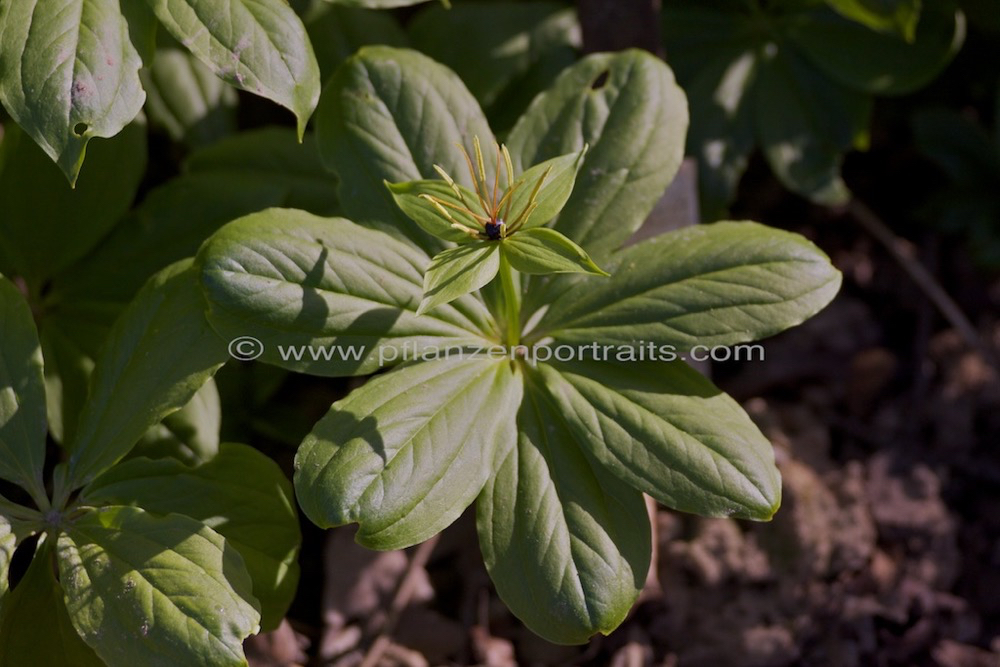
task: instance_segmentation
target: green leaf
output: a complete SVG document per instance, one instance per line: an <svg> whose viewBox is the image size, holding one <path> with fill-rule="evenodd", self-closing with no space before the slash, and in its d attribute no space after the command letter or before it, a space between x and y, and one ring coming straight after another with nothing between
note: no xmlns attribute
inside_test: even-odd
<svg viewBox="0 0 1000 667"><path fill-rule="evenodd" d="M799 324L823 309L838 291L842 277L822 251L801 236L749 222L723 222L672 231L621 251L611 278L575 286L572 296L555 302L541 320L536 337L551 333L559 342L589 344L593 342L632 346L650 343L676 346L680 352L697 345L732 345L769 336Z"/></svg>
<svg viewBox="0 0 1000 667"><path fill-rule="evenodd" d="M423 3L430 0L324 0L327 2L336 5L342 5L350 7L364 7L378 9L384 9L414 5ZM442 0L442 3L447 7L449 0Z"/></svg>
<svg viewBox="0 0 1000 667"><path fill-rule="evenodd" d="M682 361L617 363L605 361L581 361L539 366L539 371L572 432L586 450L618 477L673 509L708 516L769 520L780 504L781 482L771 445L737 403Z"/></svg>
<svg viewBox="0 0 1000 667"><path fill-rule="evenodd" d="M173 140L195 147L209 144L236 131L236 116L235 109L238 99L236 91L218 78L210 69L189 53L175 46L159 49L152 64L140 73L147 95L146 110L152 125L163 127Z"/></svg>
<svg viewBox="0 0 1000 667"><path fill-rule="evenodd" d="M867 128L871 107L871 97L825 79L791 50L762 58L759 64L754 92L754 103L758 140L774 173L785 186L819 204L833 206L844 205L851 196L840 175L841 156Z"/></svg>
<svg viewBox="0 0 1000 667"><path fill-rule="evenodd" d="M188 465L196 465L212 459L218 454L221 423L221 405L218 390L213 379L209 379L184 407L164 418L162 422L151 428L129 453L128 458L144 457L155 459L170 457Z"/></svg>
<svg viewBox="0 0 1000 667"><path fill-rule="evenodd" d="M899 95L909 93L923 87L936 78L961 48L965 37L965 18L952 2L926 2L912 45L894 37L877 33L843 18L827 8L819 8L808 14L808 19L791 23L788 36L814 66L835 80L852 87L880 95Z"/></svg>
<svg viewBox="0 0 1000 667"><path fill-rule="evenodd" d="M897 33L908 42L913 42L916 37L916 31L921 12L921 0L826 0L826 4L846 18L860 23L874 30Z"/></svg>
<svg viewBox="0 0 1000 667"><path fill-rule="evenodd" d="M204 523L225 538L227 544L240 552L253 583L253 596L260 601L262 630L267 631L277 627L294 597L299 572L297 556L301 538L291 484L273 461L253 448L244 445L225 443L217 457L193 469L174 459L137 459L124 462L97 478L82 492L87 504L135 505L155 515L181 514Z"/></svg>
<svg viewBox="0 0 1000 667"><path fill-rule="evenodd" d="M416 314L420 315L469 293L480 289L493 280L500 268L500 243L493 241L477 241L446 250L435 256L424 276L424 295Z"/></svg>
<svg viewBox="0 0 1000 667"><path fill-rule="evenodd" d="M575 10L557 2L473 2L461 2L451 9L436 5L429 6L418 14L408 25L408 32L416 49L451 68L459 75L484 108L496 106L502 97L524 81L530 70L556 51L578 49L581 44L580 29Z"/></svg>
<svg viewBox="0 0 1000 667"><path fill-rule="evenodd" d="M953 182L965 189L978 189L994 192L1000 179L1000 149L983 127L959 112L943 109L926 109L913 115L912 124L915 142L920 150L939 165Z"/></svg>
<svg viewBox="0 0 1000 667"><path fill-rule="evenodd" d="M511 132L507 142L517 169L589 147L572 194L553 227L585 248L600 263L639 229L682 163L688 119L686 100L665 62L644 51L632 50L616 54L592 54L562 73L550 89L537 97Z"/></svg>
<svg viewBox="0 0 1000 667"><path fill-rule="evenodd" d="M12 558L20 540L16 530L6 516L0 513L0 636L2 636L2 619L3 607L9 588L9 570Z"/></svg>
<svg viewBox="0 0 1000 667"><path fill-rule="evenodd" d="M528 274L585 273L602 276L609 275L597 266L585 251L572 241L553 229L545 228L536 228L518 232L501 243L503 255L515 270Z"/></svg>
<svg viewBox="0 0 1000 667"><path fill-rule="evenodd" d="M249 635L258 631L260 616L251 589L251 581L239 553L212 529L193 519L177 514L159 518L133 507L107 507L89 510L71 522L59 538L57 549L60 576L70 617L82 637L110 667L138 665L173 667L187 664L246 665L242 644Z"/></svg>
<svg viewBox="0 0 1000 667"><path fill-rule="evenodd" d="M643 495L609 473L581 450L561 415L542 390L528 384L518 417L518 443L505 457L478 499L477 522L483 559L503 601L532 631L557 644L585 643L595 633L609 634L624 620L644 584L650 561L650 529Z"/></svg>
<svg viewBox="0 0 1000 667"><path fill-rule="evenodd" d="M508 361L492 361L481 358L458 360L445 358L411 365L373 379L335 404L303 442L296 459L295 489L302 510L317 526L332 527L354 522L361 524L355 540L373 549L399 549L424 541L451 524L476 497L492 474L496 462L503 460L516 440L515 415L521 400L522 380Z"/></svg>
<svg viewBox="0 0 1000 667"><path fill-rule="evenodd" d="M226 344L212 331L204 317L205 305L198 286L196 271L188 260L170 266L152 278L116 322L97 361L89 395L82 412L69 463L69 488L81 486L127 454L148 429L188 403L196 392L228 358Z"/></svg>
<svg viewBox="0 0 1000 667"><path fill-rule="evenodd" d="M688 97L692 122L688 138L688 154L698 157L698 180L702 219L711 222L725 217L756 142L753 86L758 68L759 38L752 23L736 12L713 11L702 7L668 6L664 9L663 29L671 64Z"/></svg>
<svg viewBox="0 0 1000 667"><path fill-rule="evenodd" d="M148 67L153 63L156 52L156 41L159 24L151 9L145 0L120 0L121 11L127 22L132 43L141 57L144 66Z"/></svg>
<svg viewBox="0 0 1000 667"><path fill-rule="evenodd" d="M46 420L42 353L31 310L19 290L8 280L0 276L0 310L3 314L0 324L0 478L16 483L34 493L44 495L42 476L45 454Z"/></svg>
<svg viewBox="0 0 1000 667"><path fill-rule="evenodd" d="M398 20L389 12L322 2L314 4L305 17L305 23L325 82L331 76L339 65L362 47L372 45L382 45L405 47L409 45L409 41Z"/></svg>
<svg viewBox="0 0 1000 667"><path fill-rule="evenodd" d="M59 312L47 313L41 324L40 336L45 365L45 390L49 432L57 443L66 445L74 438L77 422L89 390L89 380L93 369L96 346L84 341L85 336L79 332L87 326ZM101 327L101 339L108 329Z"/></svg>
<svg viewBox="0 0 1000 667"><path fill-rule="evenodd" d="M301 137L318 101L320 90L319 68L304 26L293 10L282 0L147 0L161 23L173 37L187 48L219 77L233 86L264 97L292 111L297 119L298 133Z"/></svg>
<svg viewBox="0 0 1000 667"><path fill-rule="evenodd" d="M245 131L195 152L185 162L185 170L191 174L223 174L264 181L272 186L280 185L285 191L282 197L272 204L301 209L321 215L333 215L339 210L336 179L323 167L314 135L308 132L300 143L296 141L293 131L283 128L272 127ZM260 210L265 206L258 206L245 212ZM258 185L242 188L249 194L251 188ZM239 213L228 219L239 217Z"/></svg>
<svg viewBox="0 0 1000 667"><path fill-rule="evenodd" d="M515 190L511 196L510 217L506 224L514 224L527 208L534 195L535 209L521 224L523 229L538 227L552 220L563 208L573 192L575 181L587 150L586 144L582 150L545 161L528 169L517 178L512 186Z"/></svg>
<svg viewBox="0 0 1000 667"><path fill-rule="evenodd" d="M138 74L142 62L130 40L128 26L116 0L21 0L0 4L0 101L14 119L58 165L70 183L76 183L88 143L92 137L113 137L136 117L143 105L144 96Z"/></svg>
<svg viewBox="0 0 1000 667"><path fill-rule="evenodd" d="M79 635L71 622L65 603L63 587L56 578L56 566L53 546L46 540L39 544L27 572L5 600L0 618L0 645L3 649L0 659L1 667L33 667L41 665L54 665L78 667L106 667Z"/></svg>
<svg viewBox="0 0 1000 667"><path fill-rule="evenodd" d="M423 274L429 260L422 252L379 231L368 229L341 218L320 218L301 211L273 209L229 223L204 245L198 256L212 326L228 341L251 335L265 344L261 361L294 370L328 376L363 375L404 360L400 356L429 345L450 346L481 345L496 327L482 303L468 295L423 317L415 314L422 297Z"/></svg>
<svg viewBox="0 0 1000 667"><path fill-rule="evenodd" d="M407 239L432 255L445 247L439 240L430 238L407 219L395 204L384 184L439 178L433 166L437 163L459 183L470 188L473 184L458 144L471 151L473 136L478 136L484 147L493 146L493 135L477 102L454 73L423 55L409 50L376 46L363 48L339 68L326 86L317 115L317 138L324 163L340 177L340 197L345 215L355 221L379 228L396 237ZM493 165L487 164L487 173L491 183Z"/></svg>
<svg viewBox="0 0 1000 667"><path fill-rule="evenodd" d="M475 230L482 229L482 224L471 216L448 206L441 206L447 212L447 216L435 205L419 195L429 195L458 207L469 207L475 213L483 215L477 195L464 186L458 185L465 199L458 197L445 180L421 180L401 183L385 183L400 210L411 220L428 233L443 240L456 242L469 240L470 236L464 231L451 227L454 222Z"/></svg>
<svg viewBox="0 0 1000 667"><path fill-rule="evenodd" d="M38 290L44 281L83 257L113 228L132 203L145 171L146 161L146 127L135 122L111 140L94 142L89 150L91 168L82 174L75 188L71 189L58 169L33 142L16 131L7 131L3 142L4 168L0 176L0 199L3 203L3 227L0 233L0 256L10 272L24 277Z"/></svg>
<svg viewBox="0 0 1000 667"><path fill-rule="evenodd" d="M299 184L294 185L273 174L233 170L201 171L203 163L199 162L196 173L181 176L151 191L141 205L127 216L91 254L55 278L45 304L47 314L58 312L73 320L100 323L108 327L151 275L175 262L194 255L205 240L226 223L244 215L282 204L291 198L302 204ZM136 256L142 256L143 262L133 261Z"/></svg>

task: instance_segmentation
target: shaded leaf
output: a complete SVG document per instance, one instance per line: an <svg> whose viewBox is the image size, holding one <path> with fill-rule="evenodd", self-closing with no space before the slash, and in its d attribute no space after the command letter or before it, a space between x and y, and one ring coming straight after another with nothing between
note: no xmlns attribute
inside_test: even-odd
<svg viewBox="0 0 1000 667"><path fill-rule="evenodd" d="M0 258L8 271L24 277L38 289L45 281L85 255L113 228L132 203L146 167L146 127L134 122L112 139L93 143L89 148L90 168L82 174L74 189L69 186L59 170L32 141L12 127L6 132L2 147L5 168L0 173L0 199L3 203L3 228L0 232Z"/></svg>
<svg viewBox="0 0 1000 667"><path fill-rule="evenodd" d="M164 418L162 422L152 427L129 453L128 458L144 457L156 459L169 457L188 465L196 465L214 458L218 453L222 414L218 390L213 379L209 379L194 395L184 407Z"/></svg>
<svg viewBox="0 0 1000 667"><path fill-rule="evenodd" d="M272 630L280 623L294 596L299 572L297 556L301 539L291 484L273 461L253 448L244 445L225 443L215 458L193 468L171 459L136 459L124 462L94 480L82 493L87 504L135 505L150 513L162 515L175 513L196 519L220 534L242 557L253 583L253 595L260 603L262 614L261 624L264 631Z"/></svg>
<svg viewBox="0 0 1000 667"><path fill-rule="evenodd" d="M69 462L69 480L71 489L82 485L126 455L148 429L189 402L196 392L228 358L226 344L212 331L204 317L205 305L198 286L196 271L188 259L171 266L152 277L114 325L97 360L90 393L82 411Z"/></svg>
<svg viewBox="0 0 1000 667"><path fill-rule="evenodd" d="M233 86L264 97L291 110L296 115L299 137L304 134L306 124L317 104L320 91L319 68L304 26L293 10L282 0L147 0L164 28L179 42L210 68L219 77Z"/></svg>
<svg viewBox="0 0 1000 667"><path fill-rule="evenodd" d="M31 310L21 293L9 280L0 276L0 310L3 314L0 324L0 478L16 483L40 496L45 495L42 475L45 455L46 419L42 353Z"/></svg>
<svg viewBox="0 0 1000 667"><path fill-rule="evenodd" d="M77 667L106 667L79 635L71 622L64 600L65 592L56 577L56 565L53 545L47 540L38 545L33 559L22 579L5 600L0 615L0 646L4 646L0 658L1 667L35 667L39 665L63 665Z"/></svg>

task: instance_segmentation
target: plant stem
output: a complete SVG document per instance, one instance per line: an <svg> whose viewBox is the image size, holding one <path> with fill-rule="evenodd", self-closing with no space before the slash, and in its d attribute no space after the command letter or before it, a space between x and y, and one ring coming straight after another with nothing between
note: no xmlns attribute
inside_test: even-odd
<svg viewBox="0 0 1000 667"><path fill-rule="evenodd" d="M500 265L500 272L506 324L506 345L513 346L519 344L521 331L520 313L521 309L521 293L519 276L506 259L501 254Z"/></svg>

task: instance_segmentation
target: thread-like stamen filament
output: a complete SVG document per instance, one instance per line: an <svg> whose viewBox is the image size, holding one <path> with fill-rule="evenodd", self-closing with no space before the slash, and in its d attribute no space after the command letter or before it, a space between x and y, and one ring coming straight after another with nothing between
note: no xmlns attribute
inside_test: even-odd
<svg viewBox="0 0 1000 667"><path fill-rule="evenodd" d="M479 182L476 175L472 160L468 152L462 144L456 144L460 149L466 161L471 178L473 182L476 194L483 211L488 214L489 210L483 195L480 191ZM476 138L474 143L478 144L478 138Z"/></svg>
<svg viewBox="0 0 1000 667"><path fill-rule="evenodd" d="M470 211L473 209L464 196L464 194L458 185L443 168L436 164L432 165L439 175L443 178L465 207Z"/></svg>
<svg viewBox="0 0 1000 667"><path fill-rule="evenodd" d="M419 197L429 201L443 213L449 220L454 221L454 219L444 207L447 207L459 212L467 215L484 224L490 221L490 218L477 214L469 209L427 194L421 194Z"/></svg>
<svg viewBox="0 0 1000 667"><path fill-rule="evenodd" d="M509 152L506 146L502 144L501 148L504 156L507 179L506 187L509 191L513 183L514 178L512 160Z"/></svg>
<svg viewBox="0 0 1000 667"><path fill-rule="evenodd" d="M538 202L532 200L518 218L508 229L508 233L516 232L523 225L538 206Z"/></svg>
<svg viewBox="0 0 1000 667"><path fill-rule="evenodd" d="M501 151L499 141L496 144L496 164L492 203L491 215L495 218L498 210L497 201L499 182L501 163Z"/></svg>
<svg viewBox="0 0 1000 667"><path fill-rule="evenodd" d="M501 217L505 220L508 219L513 201L512 196L520 187L523 183L523 181L518 181L513 184L513 186L509 187L506 193L505 193L498 206L498 211L506 205L506 209Z"/></svg>

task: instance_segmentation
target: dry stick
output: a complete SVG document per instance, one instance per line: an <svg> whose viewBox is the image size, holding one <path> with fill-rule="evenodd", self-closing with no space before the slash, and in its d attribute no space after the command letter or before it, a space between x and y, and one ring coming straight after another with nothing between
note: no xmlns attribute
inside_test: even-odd
<svg viewBox="0 0 1000 667"><path fill-rule="evenodd" d="M984 342L974 326L961 309L926 268L920 262L905 251L905 241L896 235L866 204L855 198L848 204L847 209L861 226L884 246L903 269L932 302L943 316L960 334L968 346L979 353L986 362L996 367L997 361L993 353Z"/></svg>
<svg viewBox="0 0 1000 667"><path fill-rule="evenodd" d="M438 542L440 535L436 535L418 546L408 565L407 570L400 582L390 606L388 615L382 629L359 667L376 667L379 661L391 644L391 636L403 610L407 607L416 588L418 574L426 565L430 556Z"/></svg>

